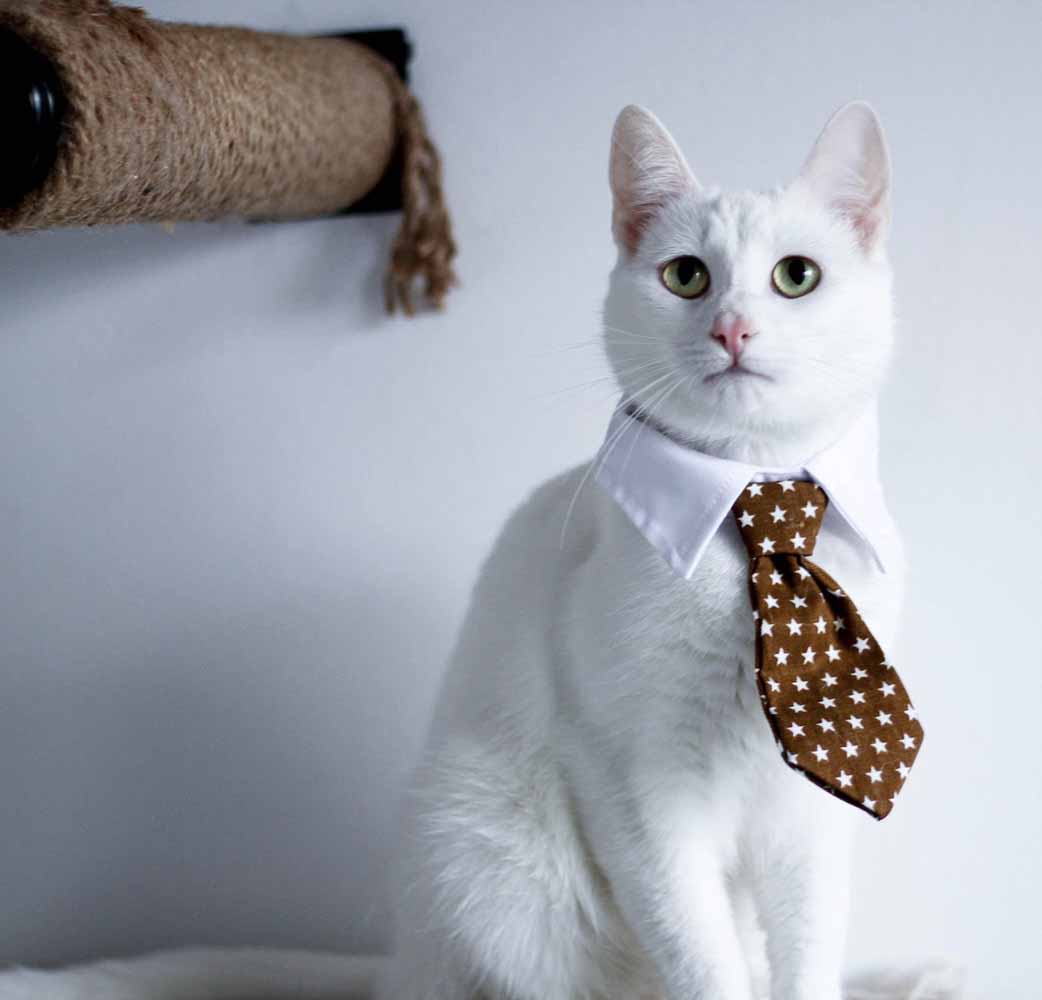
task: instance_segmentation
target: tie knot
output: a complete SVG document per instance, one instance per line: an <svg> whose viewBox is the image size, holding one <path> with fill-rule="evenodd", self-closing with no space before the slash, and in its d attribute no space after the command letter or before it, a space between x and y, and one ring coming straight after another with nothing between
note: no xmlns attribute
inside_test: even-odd
<svg viewBox="0 0 1042 1000"><path fill-rule="evenodd" d="M752 557L777 554L808 555L813 553L817 535L828 502L825 492L813 482L785 480L776 482L750 483L732 507L741 535Z"/></svg>

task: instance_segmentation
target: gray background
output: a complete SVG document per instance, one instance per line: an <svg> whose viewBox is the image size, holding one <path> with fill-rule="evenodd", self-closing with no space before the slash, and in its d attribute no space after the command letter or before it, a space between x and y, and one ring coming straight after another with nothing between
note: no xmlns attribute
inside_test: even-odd
<svg viewBox="0 0 1042 1000"><path fill-rule="evenodd" d="M900 353L884 403L884 471L914 566L900 663L924 716L929 738L901 808L882 826L865 822L859 843L851 959L942 953L966 960L989 998L1034 996L1042 969L1036 941L1042 819L1036 735L1040 698L1038 453L1040 138L1038 59L1042 14L1037 3L486 3L155 0L154 14L309 32L404 23L416 41L415 83L444 152L464 284L443 316L391 321L381 315L380 274L397 219L372 218L262 227L228 225L54 233L0 240L0 790L0 961L54 963L186 943L290 945L364 951L384 947L387 927L382 888L398 787L417 750L434 691L478 563L508 510L536 483L595 449L612 402L594 341L611 250L605 175L609 129L617 109L633 100L651 106L672 129L704 181L764 188L793 175L829 112L852 96L872 100L888 129L896 171L894 250L900 305Z"/></svg>

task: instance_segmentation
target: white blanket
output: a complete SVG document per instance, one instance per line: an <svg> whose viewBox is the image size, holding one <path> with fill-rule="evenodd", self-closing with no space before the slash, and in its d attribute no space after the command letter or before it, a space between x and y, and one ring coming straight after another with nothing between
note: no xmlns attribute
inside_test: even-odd
<svg viewBox="0 0 1042 1000"><path fill-rule="evenodd" d="M311 952L241 948L237 949L183 949L126 960L110 960L53 972L18 968L0 973L0 1000L372 1000L375 979L385 959L373 956L343 956ZM962 972L943 963L868 973L852 977L844 991L844 1000L954 1000L962 995Z"/></svg>

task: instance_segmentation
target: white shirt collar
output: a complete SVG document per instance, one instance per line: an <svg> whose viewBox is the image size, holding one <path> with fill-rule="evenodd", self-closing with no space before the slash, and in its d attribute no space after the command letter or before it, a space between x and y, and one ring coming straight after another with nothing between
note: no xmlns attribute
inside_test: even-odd
<svg viewBox="0 0 1042 1000"><path fill-rule="evenodd" d="M618 409L611 420L605 440L596 458L596 479L679 576L691 578L710 541L749 482L810 478L826 491L831 504L822 530L827 532L829 516L833 511L851 527L883 572L894 567L896 539L877 472L877 428L875 412L871 410L832 445L806 460L802 466L781 469L755 466L698 452L677 442L653 426L641 421L627 431L623 426L636 418Z"/></svg>

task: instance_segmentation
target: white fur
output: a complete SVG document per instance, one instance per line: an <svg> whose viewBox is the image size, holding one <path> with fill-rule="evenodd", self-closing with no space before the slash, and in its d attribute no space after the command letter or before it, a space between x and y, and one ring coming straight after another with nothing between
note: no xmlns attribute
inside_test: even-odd
<svg viewBox="0 0 1042 1000"><path fill-rule="evenodd" d="M546 483L511 517L483 570L439 700L425 753L409 797L396 889L397 948L382 977L382 1000L841 1000L849 829L871 821L783 766L756 696L745 551L730 523L718 533L690 582L676 577L582 467ZM799 463L874 403L892 343L890 276L882 241L888 211L889 165L881 130L870 108L855 103L835 115L793 185L767 193L722 193L700 187L662 125L641 108L623 110L612 138L613 227L620 250L605 307L605 345L626 401L632 401L694 445L717 454L777 466ZM824 535L815 557L849 589L884 648L893 648L903 568L884 577L853 540ZM944 967L864 978L849 985L848 1000L924 1000L957 995L957 976ZM731 360L708 332L722 311L740 312L756 330L742 359L769 379L703 382ZM813 257L825 274L819 288L803 299L787 300L770 289L770 272L778 258L797 253ZM658 266L688 252L702 257L713 275L709 294L690 302L672 295L659 282ZM133 994L149 998L225 996L189 990ZM91 992L32 994L71 1000Z"/></svg>

